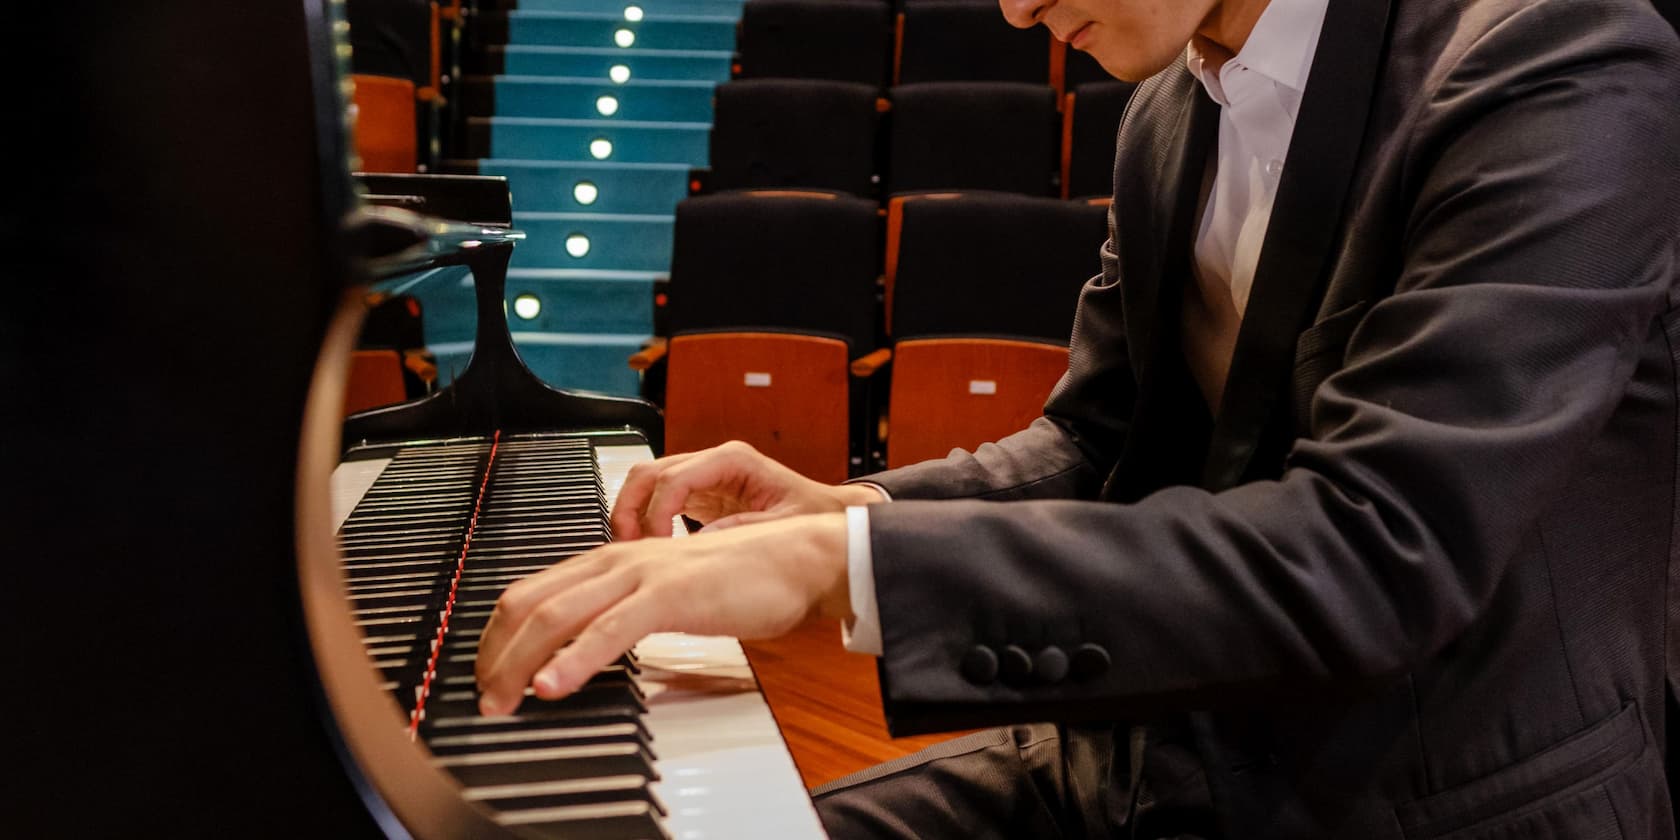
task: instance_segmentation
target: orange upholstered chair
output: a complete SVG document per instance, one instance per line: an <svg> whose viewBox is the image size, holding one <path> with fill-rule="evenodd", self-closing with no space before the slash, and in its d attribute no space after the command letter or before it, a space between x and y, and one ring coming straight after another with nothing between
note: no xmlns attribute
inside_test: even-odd
<svg viewBox="0 0 1680 840"><path fill-rule="evenodd" d="M411 80L364 74L353 74L355 89L353 102L356 110L355 145L364 171L381 172L415 172L418 165L418 148L416 124L416 88Z"/></svg>
<svg viewBox="0 0 1680 840"><path fill-rule="evenodd" d="M1099 270L1098 252L1106 233L1105 210L1087 203L995 193L938 196L897 203L888 250L893 340L892 379L888 413L887 466L896 467L946 455L953 448L969 449L1022 429L1042 412L1043 404L1067 366L1067 346L1080 286Z"/></svg>
<svg viewBox="0 0 1680 840"><path fill-rule="evenodd" d="M879 271L879 224L876 202L835 194L757 191L690 198L678 206L668 309L672 336L631 361L640 370L661 362L666 370L665 412L667 452L692 451L739 438L806 475L822 481L839 481L865 459L868 389L853 365L874 350L876 335L876 288Z"/></svg>
<svg viewBox="0 0 1680 840"><path fill-rule="evenodd" d="M408 397L404 379L404 359L396 350L357 350L353 353L345 398L344 412L346 416L360 411L405 401Z"/></svg>

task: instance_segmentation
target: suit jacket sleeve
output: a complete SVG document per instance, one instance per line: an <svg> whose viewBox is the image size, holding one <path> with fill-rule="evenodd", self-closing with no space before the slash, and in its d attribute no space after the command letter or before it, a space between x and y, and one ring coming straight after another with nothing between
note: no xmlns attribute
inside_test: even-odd
<svg viewBox="0 0 1680 840"><path fill-rule="evenodd" d="M1396 232L1396 292L1372 306L1346 345L1345 366L1318 389L1311 403L1311 435L1296 442L1283 475L1216 494L1173 487L1126 506L1077 501L904 501L871 509L874 570L884 632L883 692L895 731L1025 720L1129 717L1166 707L1210 706L1228 695L1246 698L1403 672L1430 657L1471 623L1498 585L1519 539L1623 399L1639 352L1667 307L1676 262L1679 180L1671 156L1680 147L1680 73L1672 32L1610 25L1564 3L1541 3L1492 28L1461 55L1440 88L1419 94L1425 111L1407 149L1393 151L1418 170L1407 230ZM1123 427L1054 418L988 452L956 458L925 473L986 485L991 475L1054 481L1054 470L1084 470L1106 456ZM977 642L1105 647L1114 663L1102 676L1048 686L979 685L964 679L958 664ZM1016 461L1047 451L1049 478ZM1102 287L1086 290L1084 319ZM1077 369L1057 394L1078 390Z"/></svg>
<svg viewBox="0 0 1680 840"><path fill-rule="evenodd" d="M970 452L956 449L946 458L879 473L862 479L882 486L896 499L985 499L994 501L1039 498L1094 498L1117 458L1124 443L1136 393L1128 357L1114 248L1113 214L1110 210L1110 237L1100 250L1102 272L1087 283L1081 293L1071 341L1069 369L1048 399L1044 415L1020 432Z"/></svg>

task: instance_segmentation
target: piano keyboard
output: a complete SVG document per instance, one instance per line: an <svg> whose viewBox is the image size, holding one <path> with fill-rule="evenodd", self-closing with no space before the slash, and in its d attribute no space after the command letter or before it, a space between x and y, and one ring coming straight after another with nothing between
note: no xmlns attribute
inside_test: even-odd
<svg viewBox="0 0 1680 840"><path fill-rule="evenodd" d="M664 634L651 637L571 697L553 703L529 696L514 715L487 719L477 714L473 667L479 634L505 585L607 541L607 510L631 464L651 457L645 445L617 445L628 439L571 435L527 435L414 444L342 463L334 474L334 502L347 585L368 654L405 716L411 732L462 786L464 795L493 812L499 822L539 836L598 838L824 837L806 793L739 646L733 639Z"/></svg>

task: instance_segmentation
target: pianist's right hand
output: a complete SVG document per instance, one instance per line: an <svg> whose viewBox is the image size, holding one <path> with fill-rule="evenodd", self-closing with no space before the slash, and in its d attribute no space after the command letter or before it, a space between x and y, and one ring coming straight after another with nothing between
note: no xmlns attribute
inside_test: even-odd
<svg viewBox="0 0 1680 840"><path fill-rule="evenodd" d="M671 536L674 516L681 514L702 523L710 530L804 514L843 511L847 506L883 502L882 493L867 485L826 485L804 477L741 442L734 441L700 452L673 455L633 466L618 496L611 518L615 540L633 540L648 536Z"/></svg>

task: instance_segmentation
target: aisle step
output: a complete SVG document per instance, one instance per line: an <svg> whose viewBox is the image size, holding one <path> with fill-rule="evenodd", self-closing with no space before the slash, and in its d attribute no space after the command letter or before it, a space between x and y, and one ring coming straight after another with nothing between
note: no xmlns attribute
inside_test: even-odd
<svg viewBox="0 0 1680 840"><path fill-rule="evenodd" d="M621 395L636 395L639 389L639 375L628 367L627 358L645 343L648 334L612 335L559 335L515 332L514 337L519 353L529 368L556 387Z"/></svg>
<svg viewBox="0 0 1680 840"><path fill-rule="evenodd" d="M503 44L684 50L730 50L734 49L736 17L720 15L669 15L630 22L618 13L547 12L510 11L482 13L477 20L483 44Z"/></svg>
<svg viewBox="0 0 1680 840"><path fill-rule="evenodd" d="M664 50L509 45L489 47L476 61L469 61L469 73L491 75L501 74L593 78L610 78L614 68L622 66L628 70L630 79L723 81L729 79L732 54L729 50Z"/></svg>
<svg viewBox="0 0 1680 840"><path fill-rule="evenodd" d="M506 176L517 207L528 211L652 214L669 214L677 203L687 196L688 164L575 162L487 159L478 162L477 171L483 174ZM581 198L595 198L589 205L580 201L579 185L585 185Z"/></svg>
<svg viewBox="0 0 1680 840"><path fill-rule="evenodd" d="M526 232L527 238L514 252L511 265L521 268L609 269L639 271L665 271L670 264L674 215L529 212L515 211L514 226ZM587 247L573 249L580 237Z"/></svg>
<svg viewBox="0 0 1680 840"><path fill-rule="evenodd" d="M629 121L667 121L710 122L712 118L712 95L715 84L709 81L646 81L634 79L619 85L605 78L590 78L505 75L497 77L469 77L464 80L459 94L464 113L469 116L533 117L579 119L610 118Z"/></svg>
<svg viewBox="0 0 1680 840"><path fill-rule="evenodd" d="M502 158L536 160L606 160L635 163L685 163L697 166L704 165L708 158L710 122L685 122L561 119L517 117L468 118L467 156L479 158ZM606 145L597 145L597 141L606 141Z"/></svg>
<svg viewBox="0 0 1680 840"><path fill-rule="evenodd" d="M511 269L508 280L509 301L526 294L535 296L541 306L536 318L509 317L515 329L531 332L558 333L638 333L647 331L652 315L651 297L653 284L664 272L642 271L544 269Z"/></svg>
<svg viewBox="0 0 1680 840"><path fill-rule="evenodd" d="M511 328L530 333L610 333L639 334L648 331L652 316L651 296L654 282L666 274L662 271L593 270L513 268L508 272L506 298ZM464 268L450 267L423 275L400 291L414 296L421 304L428 347L472 344L476 328L476 301L471 279ZM541 306L536 318L526 319L519 315L513 301L523 294L535 294ZM452 377L448 369L442 369L445 385Z"/></svg>
<svg viewBox="0 0 1680 840"><path fill-rule="evenodd" d="M638 349L650 329L652 283L664 272L644 271L510 269L506 301L516 342L529 365L553 385L633 396L638 385L636 376L625 366L628 355ZM405 284L403 291L421 300L428 347L437 358L441 386L448 384L467 366L475 336L476 308L471 278L463 267L449 267L424 273ZM536 318L527 320L515 314L514 300L524 294L535 294L542 306Z"/></svg>
<svg viewBox="0 0 1680 840"><path fill-rule="evenodd" d="M529 237L514 250L506 300L516 345L527 366L556 387L630 395L639 389L639 377L625 363L651 333L653 286L669 270L675 205L687 196L689 169L707 164L714 85L728 79L742 0L485 0L475 21L478 41L456 99L466 118L460 169L507 177L515 208L513 224ZM425 308L427 336L446 379L468 362L475 319L470 278L440 274L411 288ZM522 295L536 299L537 307L515 307Z"/></svg>

